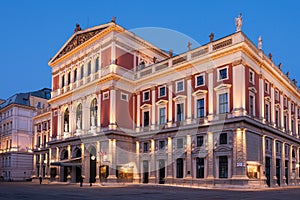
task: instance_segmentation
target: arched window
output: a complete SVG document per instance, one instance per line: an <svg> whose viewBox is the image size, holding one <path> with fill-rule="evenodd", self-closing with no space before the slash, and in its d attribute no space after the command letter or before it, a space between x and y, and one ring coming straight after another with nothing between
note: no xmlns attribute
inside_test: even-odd
<svg viewBox="0 0 300 200"><path fill-rule="evenodd" d="M64 148L61 152L60 159L63 160L68 159L68 151L65 149Z"/></svg>
<svg viewBox="0 0 300 200"><path fill-rule="evenodd" d="M76 113L76 127L78 130L82 129L82 104L80 104L77 106Z"/></svg>
<svg viewBox="0 0 300 200"><path fill-rule="evenodd" d="M65 75L63 75L62 74L61 83L62 89L65 85Z"/></svg>
<svg viewBox="0 0 300 200"><path fill-rule="evenodd" d="M178 158L176 161L176 178L183 178L183 159L182 158Z"/></svg>
<svg viewBox="0 0 300 200"><path fill-rule="evenodd" d="M98 56L95 60L95 71L96 73L99 69L99 58Z"/></svg>
<svg viewBox="0 0 300 200"><path fill-rule="evenodd" d="M97 117L97 100L98 99L94 98L91 103L90 110L90 126L95 127L93 126L97 126L97 119L96 121Z"/></svg>
<svg viewBox="0 0 300 200"><path fill-rule="evenodd" d="M64 132L69 132L69 112L68 108L67 108L64 113Z"/></svg>
<svg viewBox="0 0 300 200"><path fill-rule="evenodd" d="M89 68L87 69L88 73L87 75L88 77L91 73L91 61L89 61L87 67Z"/></svg>
<svg viewBox="0 0 300 200"><path fill-rule="evenodd" d="M82 155L81 149L77 147L76 146L76 150L75 148L73 155L73 158L80 158Z"/></svg>
<svg viewBox="0 0 300 200"><path fill-rule="evenodd" d="M74 69L73 74L73 78L74 76L73 81L74 82L78 81L77 80L77 69L78 68Z"/></svg>
<svg viewBox="0 0 300 200"><path fill-rule="evenodd" d="M84 75L84 67L85 66L81 65L80 70L80 79L83 79Z"/></svg>
<svg viewBox="0 0 300 200"><path fill-rule="evenodd" d="M196 178L204 178L204 158L197 158L196 161Z"/></svg>

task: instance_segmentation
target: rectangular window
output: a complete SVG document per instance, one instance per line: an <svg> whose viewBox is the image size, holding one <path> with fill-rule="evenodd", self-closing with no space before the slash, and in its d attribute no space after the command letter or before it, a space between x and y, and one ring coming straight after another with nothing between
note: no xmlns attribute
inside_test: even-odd
<svg viewBox="0 0 300 200"><path fill-rule="evenodd" d="M179 103L181 104L176 104L177 108L177 122L179 122L183 121L184 115L184 107L183 103Z"/></svg>
<svg viewBox="0 0 300 200"><path fill-rule="evenodd" d="M228 73L227 68L222 68L224 69L220 69L219 72L219 79L217 80L221 80L229 78L228 77L227 71Z"/></svg>
<svg viewBox="0 0 300 200"><path fill-rule="evenodd" d="M205 85L204 84L204 75L199 75L197 76L196 77L196 87L199 86Z"/></svg>
<svg viewBox="0 0 300 200"><path fill-rule="evenodd" d="M182 80L177 82L176 83L176 92L180 92L184 91L184 81Z"/></svg>
<svg viewBox="0 0 300 200"><path fill-rule="evenodd" d="M159 97L163 97L166 96L166 87L164 86L160 87L159 88Z"/></svg>
<svg viewBox="0 0 300 200"><path fill-rule="evenodd" d="M284 97L284 106L287 107L287 99L288 98Z"/></svg>
<svg viewBox="0 0 300 200"><path fill-rule="evenodd" d="M105 92L103 94L103 100L109 99L109 91Z"/></svg>
<svg viewBox="0 0 300 200"><path fill-rule="evenodd" d="M269 105L267 102L265 105L265 118L266 122L270 122L269 117L270 119L269 114Z"/></svg>
<svg viewBox="0 0 300 200"><path fill-rule="evenodd" d="M95 61L95 71L96 73L99 69L99 57L97 57Z"/></svg>
<svg viewBox="0 0 300 200"><path fill-rule="evenodd" d="M227 144L227 133L222 133L220 134L219 143L222 144Z"/></svg>
<svg viewBox="0 0 300 200"><path fill-rule="evenodd" d="M287 115L285 113L284 118L284 127L285 131L287 131L288 123L287 121L288 119Z"/></svg>
<svg viewBox="0 0 300 200"><path fill-rule="evenodd" d="M159 150L164 150L165 148L165 141L159 141Z"/></svg>
<svg viewBox="0 0 300 200"><path fill-rule="evenodd" d="M166 123L166 109L164 106L163 108L159 108L159 124L161 125Z"/></svg>
<svg viewBox="0 0 300 200"><path fill-rule="evenodd" d="M249 97L249 113L251 116L255 116L254 109L254 97L255 96L251 95Z"/></svg>
<svg viewBox="0 0 300 200"><path fill-rule="evenodd" d="M89 61L87 66L88 70L87 68L88 74L87 75L88 77L91 73L91 61Z"/></svg>
<svg viewBox="0 0 300 200"><path fill-rule="evenodd" d="M150 100L150 91L147 91L143 92L143 101L146 101Z"/></svg>
<svg viewBox="0 0 300 200"><path fill-rule="evenodd" d="M227 156L220 156L219 159L219 178L228 178L228 160Z"/></svg>
<svg viewBox="0 0 300 200"><path fill-rule="evenodd" d="M46 145L47 140L47 136L45 134L43 137L43 145Z"/></svg>
<svg viewBox="0 0 300 200"><path fill-rule="evenodd" d="M265 82L265 92L268 93L269 93L269 86L268 82Z"/></svg>
<svg viewBox="0 0 300 200"><path fill-rule="evenodd" d="M223 93L225 94L220 94L219 97L219 113L222 114L227 113L228 111L228 93Z"/></svg>
<svg viewBox="0 0 300 200"><path fill-rule="evenodd" d="M126 101L128 101L128 94L122 93L121 94L121 100Z"/></svg>
<svg viewBox="0 0 300 200"><path fill-rule="evenodd" d="M183 148L183 140L184 139L181 138L177 139L177 149Z"/></svg>
<svg viewBox="0 0 300 200"><path fill-rule="evenodd" d="M294 136L295 134L295 126L294 119L292 119L291 122L291 129L293 130L291 130Z"/></svg>
<svg viewBox="0 0 300 200"><path fill-rule="evenodd" d="M291 111L294 112L294 103L291 103Z"/></svg>
<svg viewBox="0 0 300 200"><path fill-rule="evenodd" d="M143 121L144 127L150 126L149 125L150 119L149 118L150 114L149 116L149 111L145 111L143 115Z"/></svg>
<svg viewBox="0 0 300 200"><path fill-rule="evenodd" d="M201 147L203 144L203 136L197 136L197 147Z"/></svg>
<svg viewBox="0 0 300 200"><path fill-rule="evenodd" d="M278 101L279 101L279 91L277 90L275 90L275 100Z"/></svg>
<svg viewBox="0 0 300 200"><path fill-rule="evenodd" d="M275 114L275 121L276 127L279 127L279 116L280 118L279 114L279 110L277 109L276 109Z"/></svg>
<svg viewBox="0 0 300 200"><path fill-rule="evenodd" d="M146 143L143 143L143 152L145 153L149 151L149 148L148 143L144 142Z"/></svg>
<svg viewBox="0 0 300 200"><path fill-rule="evenodd" d="M253 84L254 84L254 73L255 72L251 71L249 73L249 82Z"/></svg>
<svg viewBox="0 0 300 200"><path fill-rule="evenodd" d="M198 99L197 102L197 118L203 118L205 116L204 109L204 98L200 99Z"/></svg>

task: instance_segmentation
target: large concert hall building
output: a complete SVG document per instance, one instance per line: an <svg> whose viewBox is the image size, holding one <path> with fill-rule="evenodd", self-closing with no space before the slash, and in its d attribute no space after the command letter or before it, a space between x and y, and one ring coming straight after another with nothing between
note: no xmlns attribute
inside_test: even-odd
<svg viewBox="0 0 300 200"><path fill-rule="evenodd" d="M40 164L46 163L50 180L77 182L82 174L86 182L122 182L168 184L219 187L255 187L295 185L300 184L299 161L300 93L295 80L290 80L289 75L284 73L281 68L273 63L272 56L266 56L262 49L260 39L258 47L251 42L241 30L220 39L214 39L212 34L207 44L193 49L189 47L187 51L178 55L167 53L117 24L113 18L112 22L82 30L78 24L74 33L49 62L52 69L52 96L49 102L51 106L50 116L52 125L47 145L49 149L43 162L39 156Z"/></svg>

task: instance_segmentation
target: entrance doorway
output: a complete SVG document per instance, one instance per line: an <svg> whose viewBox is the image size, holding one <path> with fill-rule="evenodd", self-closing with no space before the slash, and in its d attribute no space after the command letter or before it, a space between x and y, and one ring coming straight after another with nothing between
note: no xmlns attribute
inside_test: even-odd
<svg viewBox="0 0 300 200"><path fill-rule="evenodd" d="M165 182L165 160L159 160L159 184L164 184Z"/></svg>
<svg viewBox="0 0 300 200"><path fill-rule="evenodd" d="M63 169L63 182L66 182L67 181L68 171L68 167L64 166Z"/></svg>
<svg viewBox="0 0 300 200"><path fill-rule="evenodd" d="M266 163L265 166L266 180L266 184L267 182L268 187L270 187L270 179L271 165L271 161L270 157L266 157L265 160L266 158L265 163Z"/></svg>
<svg viewBox="0 0 300 200"><path fill-rule="evenodd" d="M277 182L278 186L280 186L281 176L280 171L281 169L280 164L281 160L280 159L276 159L276 172Z"/></svg>
<svg viewBox="0 0 300 200"><path fill-rule="evenodd" d="M95 183L96 181L96 150L93 146L90 151L90 181L89 179L90 183Z"/></svg>
<svg viewBox="0 0 300 200"><path fill-rule="evenodd" d="M77 166L76 167L76 182L79 182L80 180L81 172L81 168Z"/></svg>
<svg viewBox="0 0 300 200"><path fill-rule="evenodd" d="M289 161L287 160L285 160L285 171L286 183L288 186L289 182L288 183L289 176L289 166L288 168L289 164Z"/></svg>
<svg viewBox="0 0 300 200"><path fill-rule="evenodd" d="M148 162L149 161L145 160L143 162L143 183L149 183L149 171Z"/></svg>

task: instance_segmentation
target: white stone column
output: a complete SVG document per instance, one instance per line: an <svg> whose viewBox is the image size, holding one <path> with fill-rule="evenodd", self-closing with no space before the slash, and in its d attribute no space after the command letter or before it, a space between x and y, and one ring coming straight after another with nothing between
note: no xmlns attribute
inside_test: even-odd
<svg viewBox="0 0 300 200"><path fill-rule="evenodd" d="M173 175L173 149L172 138L170 137L168 137L167 148L167 174L166 179L167 183L172 183Z"/></svg>
<svg viewBox="0 0 300 200"><path fill-rule="evenodd" d="M100 154L100 148L101 150L100 146L100 142L99 139L96 143L96 162L97 160L96 167L96 183L98 182L99 184L100 179L100 175L99 173L101 164L101 160L100 156L99 152Z"/></svg>
<svg viewBox="0 0 300 200"><path fill-rule="evenodd" d="M213 106L214 98L214 91L213 87L214 89L213 69L211 69L207 71L208 75L208 100L206 101L211 102L208 105L208 119L209 121L212 120L214 113L214 104Z"/></svg>
<svg viewBox="0 0 300 200"><path fill-rule="evenodd" d="M190 124L192 119L192 80L191 82L192 76L188 76L187 79L186 83L187 85L187 103L186 101L187 105L187 116L186 120L187 124Z"/></svg>
<svg viewBox="0 0 300 200"><path fill-rule="evenodd" d="M262 152L261 156L262 154L261 161L262 164L261 169L261 181L262 179L265 183L266 179L266 175L265 177L266 171L265 173L266 165L266 161L265 163L266 157L266 135L263 135L262 138ZM271 178L271 173L270 176Z"/></svg>
<svg viewBox="0 0 300 200"><path fill-rule="evenodd" d="M111 43L111 63L109 64L115 64L116 58L117 60L116 55L116 47L114 37Z"/></svg>
<svg viewBox="0 0 300 200"><path fill-rule="evenodd" d="M99 132L101 128L101 108L102 96L100 92L98 95L97 106L98 106L97 115L97 132Z"/></svg>
<svg viewBox="0 0 300 200"><path fill-rule="evenodd" d="M173 122L173 117L172 113L173 111L172 107L173 101L173 86L172 84L174 83L170 82L168 84L168 123L167 121L168 127L171 127Z"/></svg>
<svg viewBox="0 0 300 200"><path fill-rule="evenodd" d="M86 97L82 102L82 128L81 126L82 130L82 134L86 133L87 129L88 131L89 125L89 108L86 104Z"/></svg>
<svg viewBox="0 0 300 200"><path fill-rule="evenodd" d="M286 186L286 179L289 177L285 177L285 144L287 143L283 142L282 141L281 152L281 176L283 178L279 181L281 181L281 186Z"/></svg>
<svg viewBox="0 0 300 200"><path fill-rule="evenodd" d="M185 174L185 178L187 179L191 179L192 177L192 162L191 147L192 149L191 142L191 135L187 135L186 138L186 170L184 174Z"/></svg>
<svg viewBox="0 0 300 200"><path fill-rule="evenodd" d="M150 173L149 182L151 183L155 183L156 176L155 175L156 168L155 151L155 142L152 138L150 144L151 149L150 156Z"/></svg>
<svg viewBox="0 0 300 200"><path fill-rule="evenodd" d="M116 129L117 125L116 124L116 91L114 87L111 87L110 90L110 120L109 129Z"/></svg>
<svg viewBox="0 0 300 200"><path fill-rule="evenodd" d="M62 114L60 109L58 109L57 112L58 116L57 131L57 139L61 139L63 131L62 128L63 121L62 120Z"/></svg>
<svg viewBox="0 0 300 200"><path fill-rule="evenodd" d="M264 94L264 78L263 80L262 75L260 75L259 80L259 100L260 110L259 114L260 112L260 117L263 121L264 123L265 119L263 118L265 118L264 114L265 115L264 109L265 105Z"/></svg>
<svg viewBox="0 0 300 200"><path fill-rule="evenodd" d="M214 179L214 172L215 168L214 163L214 153L213 155L214 141L213 132L208 132L207 135L207 150L208 148L207 160L208 164L207 165L207 179ZM218 164L217 162L216 164Z"/></svg>
<svg viewBox="0 0 300 200"><path fill-rule="evenodd" d="M270 84L271 92L271 102L270 109L271 121L272 125L275 125L275 100L274 89L273 84Z"/></svg>
<svg viewBox="0 0 300 200"><path fill-rule="evenodd" d="M133 182L135 183L139 183L140 181L140 175L141 171L139 170L141 170L140 165L140 142L138 141L136 141L136 151L135 149L136 153L136 168L134 168Z"/></svg>
<svg viewBox="0 0 300 200"><path fill-rule="evenodd" d="M273 139L272 150L271 166L270 181L271 186L278 186L277 182L276 171L276 144L277 140L275 139Z"/></svg>
<svg viewBox="0 0 300 200"><path fill-rule="evenodd" d="M116 174L116 165L115 160L116 156L115 152L116 152L115 146L116 148L116 140L114 139L109 139L109 158L111 161L110 167L109 170L109 174L108 178L107 178L109 182L116 182L117 179Z"/></svg>
<svg viewBox="0 0 300 200"><path fill-rule="evenodd" d="M233 82L233 115L236 116L240 116L244 115L244 111L246 110L246 99L245 101L246 96L245 85L245 81L249 81L245 79L245 67L241 64L238 65L233 67L233 76L232 74Z"/></svg>
<svg viewBox="0 0 300 200"><path fill-rule="evenodd" d="M151 114L151 130L155 130L156 120L156 103L155 105L156 98L155 87L152 87L151 90L152 94L151 99L152 97L151 101L152 99Z"/></svg>
<svg viewBox="0 0 300 200"><path fill-rule="evenodd" d="M294 128L296 137L299 138L299 137L298 130L299 132L298 127L298 121L299 123L298 118L298 105L297 107L295 103L295 112L294 121L294 125L295 127Z"/></svg>
<svg viewBox="0 0 300 200"><path fill-rule="evenodd" d="M141 113L140 106L141 102L140 101L140 92L137 92L136 99L137 97L136 115L136 131L138 132L140 129L140 111Z"/></svg>

